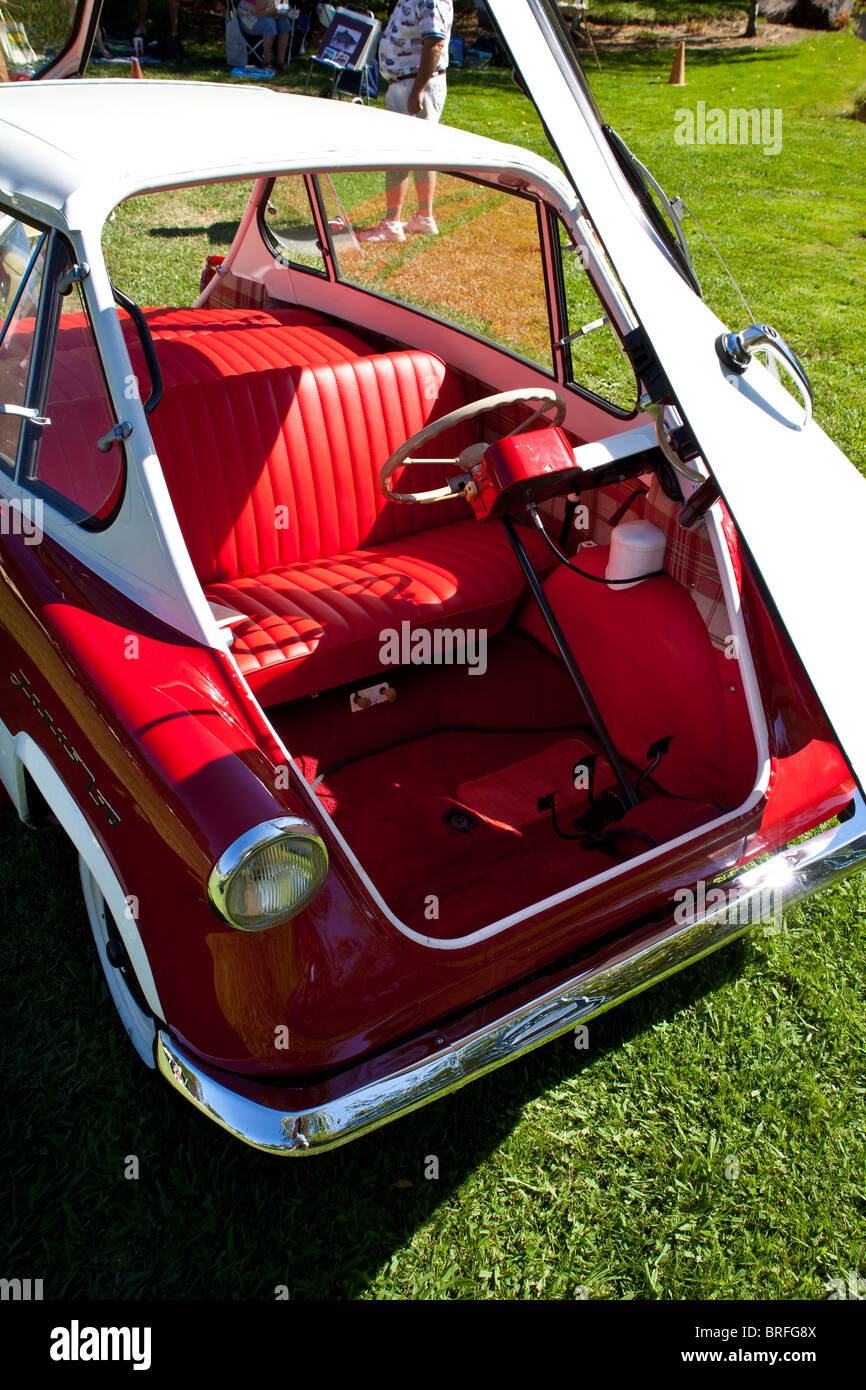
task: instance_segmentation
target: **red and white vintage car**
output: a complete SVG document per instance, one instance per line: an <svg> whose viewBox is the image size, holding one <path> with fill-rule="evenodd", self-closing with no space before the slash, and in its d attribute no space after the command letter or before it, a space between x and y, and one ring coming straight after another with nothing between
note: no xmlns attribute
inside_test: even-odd
<svg viewBox="0 0 866 1390"><path fill-rule="evenodd" d="M772 327L733 332L703 302L687 257L622 143L601 122L550 0L490 0L503 45L541 113L562 168L516 147L355 104L198 83L62 80L86 59L90 4L48 79L0 89L2 629L0 775L24 822L57 821L79 851L84 897L108 985L135 1049L195 1106L244 1141L276 1154L324 1151L438 1098L611 1007L862 865L866 856L864 678L860 619L866 484L813 420L807 375ZM238 190L251 190L228 252L188 303L139 307L112 278L106 249L131 203L193 184ZM357 235L381 216L384 176L409 168L436 172L439 234L377 244Z"/></svg>

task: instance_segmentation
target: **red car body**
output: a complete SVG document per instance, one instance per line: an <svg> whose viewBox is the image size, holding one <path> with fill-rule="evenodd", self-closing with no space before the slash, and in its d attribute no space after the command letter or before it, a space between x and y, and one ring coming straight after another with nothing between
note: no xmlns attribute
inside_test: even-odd
<svg viewBox="0 0 866 1390"><path fill-rule="evenodd" d="M45 254L44 286L69 248L58 295L81 283L83 309L53 328L52 422L38 421L33 388L18 413L26 421L4 483L0 633L3 780L23 819L35 824L52 812L80 851L86 901L113 995L140 1054L201 1110L247 1141L276 1154L332 1148L504 1063L718 947L772 911L859 868L866 853L862 800L838 714L795 648L790 623L731 510L707 441L686 443L692 416L642 338L628 350L643 392L640 412L615 412L578 387L568 398L564 430L511 434L510 402L495 404L489 452L462 455L465 478L476 478L475 521L463 498L447 501L449 527L384 521L394 504L368 500L356 439L342 456L330 436L363 420L376 469L384 465L413 409L425 428L472 395L465 382L543 390L536 366L425 315L367 300L335 272L306 283L315 301L275 300L270 268L257 278L248 268L269 244L263 223L281 165L257 181L230 255L193 310L147 309L144 325L117 313L103 266L81 266L74 196L3 198L8 218L25 220L33 257ZM453 867L436 868L455 895L451 924L422 910L430 896L420 881L414 916L393 906L416 891L387 860L372 803L367 818L343 770L369 752L371 785L386 802L399 764L372 760L404 745L406 753L448 722L450 673L426 688L410 674L388 716L367 711L359 677L375 676L388 701L386 665L365 664L383 633L358 613L350 641L312 642L302 661L285 633L285 609L260 597L262 583L306 585L327 569L327 632L339 629L339 562L362 567L381 557L442 587L426 629L485 613L496 643L493 675L472 716L502 741L511 736L503 705L541 719L549 744L569 687L556 661L557 629L579 659L637 785L653 788L584 838L579 879L570 887L541 803L507 826L494 813L547 752L508 744L506 791L490 770L465 777L447 803L480 845L474 857L455 845ZM750 662L712 646L685 582L652 573L622 594L604 586L607 546L580 548L581 577L546 564L539 538L520 528L544 594L536 610L497 528L476 562L495 576L474 607L456 591L472 586L448 547L480 545L505 518L597 485L622 504L636 479L654 477L653 505L664 509L661 451L681 477L707 492L722 588ZM302 907L240 931L214 886L227 852L264 827L267 844L320 846L319 875ZM55 507L69 461L86 457L74 430L97 432L94 387L59 388L64 371L74 375L91 324L116 419L89 497L84 482L35 545L20 520L28 492ZM263 531L260 489L287 468L316 544ZM243 422L250 457L272 399L288 434L289 464L263 443L249 483L225 459L232 422ZM156 598L122 580L122 527L145 516L155 560L141 563ZM135 398L120 422L124 383L153 375L154 343L166 394L149 410ZM93 120L105 83L69 92L73 120ZM302 163L301 176L321 220L329 174ZM620 622L641 659L637 700L615 633ZM417 853L419 879L434 872L437 851L421 829L404 857ZM669 249L653 250L674 294L693 295ZM493 154L468 149L463 175L490 183ZM642 780L644 731L674 737ZM435 384L436 409L404 405L408 381ZM332 768L327 761L329 700L344 700ZM141 192L184 180L164 164L137 180ZM43 288L29 328L37 367L48 294ZM501 832L510 832L526 865L512 885ZM99 190L80 184L104 214L131 189ZM21 122L11 100L0 107L8 151ZM544 212L539 223L544 263L560 263ZM188 116L205 130L219 96L209 94ZM464 417L451 430L454 449L477 448ZM226 365L247 345L263 356L256 369ZM356 605L380 595L375 578L351 592ZM435 754L424 765L440 824ZM313 465L328 450L337 463L324 484ZM387 716L393 733L368 748L364 740ZM685 917L675 909L684 884L698 895ZM319 220L333 262L348 254ZM227 605L233 645L212 626ZM679 440L659 414L680 406ZM249 845L234 857L221 891L251 853ZM44 432L33 466L26 430ZM6 327L23 323L11 292ZM837 817L836 825L796 846L794 841ZM347 169L365 168L357 149L344 156ZM526 180L549 176L528 158ZM355 796L350 829L339 812ZM398 624L400 592L386 596ZM540 887L519 895L530 872ZM302 471L302 442L315 461Z"/></svg>

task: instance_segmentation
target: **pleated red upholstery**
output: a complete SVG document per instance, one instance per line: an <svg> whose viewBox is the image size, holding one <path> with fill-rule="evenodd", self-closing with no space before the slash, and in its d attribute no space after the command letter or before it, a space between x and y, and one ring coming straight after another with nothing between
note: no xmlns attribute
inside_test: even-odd
<svg viewBox="0 0 866 1390"><path fill-rule="evenodd" d="M425 424L466 402L461 379L429 352L409 350L311 366L292 366L169 386L150 423L154 441L193 564L209 598L246 616L234 626L234 654L258 696L270 704L297 698L378 672L382 631L408 621L413 629L452 624L496 633L503 628L523 591L523 579L501 526L477 524L463 499L433 506L387 503L378 486L379 469L391 453ZM427 446L433 457L452 457L476 438L472 424L452 430ZM395 485L416 491L442 484L449 470L433 466L405 470ZM526 535L534 552L538 537Z"/></svg>
<svg viewBox="0 0 866 1390"><path fill-rule="evenodd" d="M287 366L316 366L372 354L373 349L350 331L333 324L316 312L299 309L227 309L219 311L157 308L143 310L151 331L165 387ZM52 374L52 390L64 400L90 394L81 387L91 369L92 339L87 347L90 330L82 314L63 314ZM145 393L148 374L136 327L127 316L120 319L134 371Z"/></svg>
<svg viewBox="0 0 866 1390"><path fill-rule="evenodd" d="M207 597L247 615L249 619L234 626L233 654L262 703L276 704L373 675L382 670L382 633L408 622L412 633L424 628L474 628L491 637L503 629L523 591L524 579L500 524L466 520L374 546L208 586ZM545 562L544 545L537 533L525 531L524 542L536 562Z"/></svg>
<svg viewBox="0 0 866 1390"><path fill-rule="evenodd" d="M373 350L352 332L335 325L313 311L297 309L262 310L256 309L190 310L149 309L145 311L166 385L264 370L284 366L315 366L369 355ZM145 370L133 325L126 319L123 327L137 374Z"/></svg>
<svg viewBox="0 0 866 1390"><path fill-rule="evenodd" d="M409 350L313 368L286 368L169 388L151 419L151 430L196 572L206 584L339 554L470 516L469 506L462 499L432 507L388 504L380 492L377 475L389 455L427 421L465 403L460 383L433 354ZM435 457L458 453L474 436L463 427L432 443ZM416 489L441 485L448 473L432 468L407 470Z"/></svg>

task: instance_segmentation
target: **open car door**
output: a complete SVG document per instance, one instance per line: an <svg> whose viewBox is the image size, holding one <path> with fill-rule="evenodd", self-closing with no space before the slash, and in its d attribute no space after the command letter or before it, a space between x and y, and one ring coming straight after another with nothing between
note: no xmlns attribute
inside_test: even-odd
<svg viewBox="0 0 866 1390"><path fill-rule="evenodd" d="M531 98L633 305L642 329L643 380L660 435L666 434L662 410L675 408L692 438L694 456L701 456L734 518L756 574L800 658L860 787L866 786L866 730L863 607L866 596L866 481L811 418L809 381L793 358L798 397L749 351L750 335L731 336L695 291L671 240L666 242L626 178L588 88L570 38L552 0L486 0L519 80ZM750 333L754 350L761 351L759 332ZM779 338L769 335L777 357Z"/></svg>
<svg viewBox="0 0 866 1390"><path fill-rule="evenodd" d="M44 0L15 0L14 4L0 6L0 75L5 80L19 80L83 76L95 39L103 0L54 0L53 4Z"/></svg>

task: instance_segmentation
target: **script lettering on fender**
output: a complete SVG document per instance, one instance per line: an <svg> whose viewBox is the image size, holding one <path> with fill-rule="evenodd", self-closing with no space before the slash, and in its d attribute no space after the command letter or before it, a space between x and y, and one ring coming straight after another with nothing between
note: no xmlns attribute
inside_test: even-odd
<svg viewBox="0 0 866 1390"><path fill-rule="evenodd" d="M72 762L81 768L87 779L87 793L97 806L104 811L109 825L113 827L119 823L120 817L104 797L96 785L94 776L84 761L68 741L65 735L30 686L29 680L21 670L10 674L11 683L24 694L30 703L47 725L58 742Z"/></svg>

